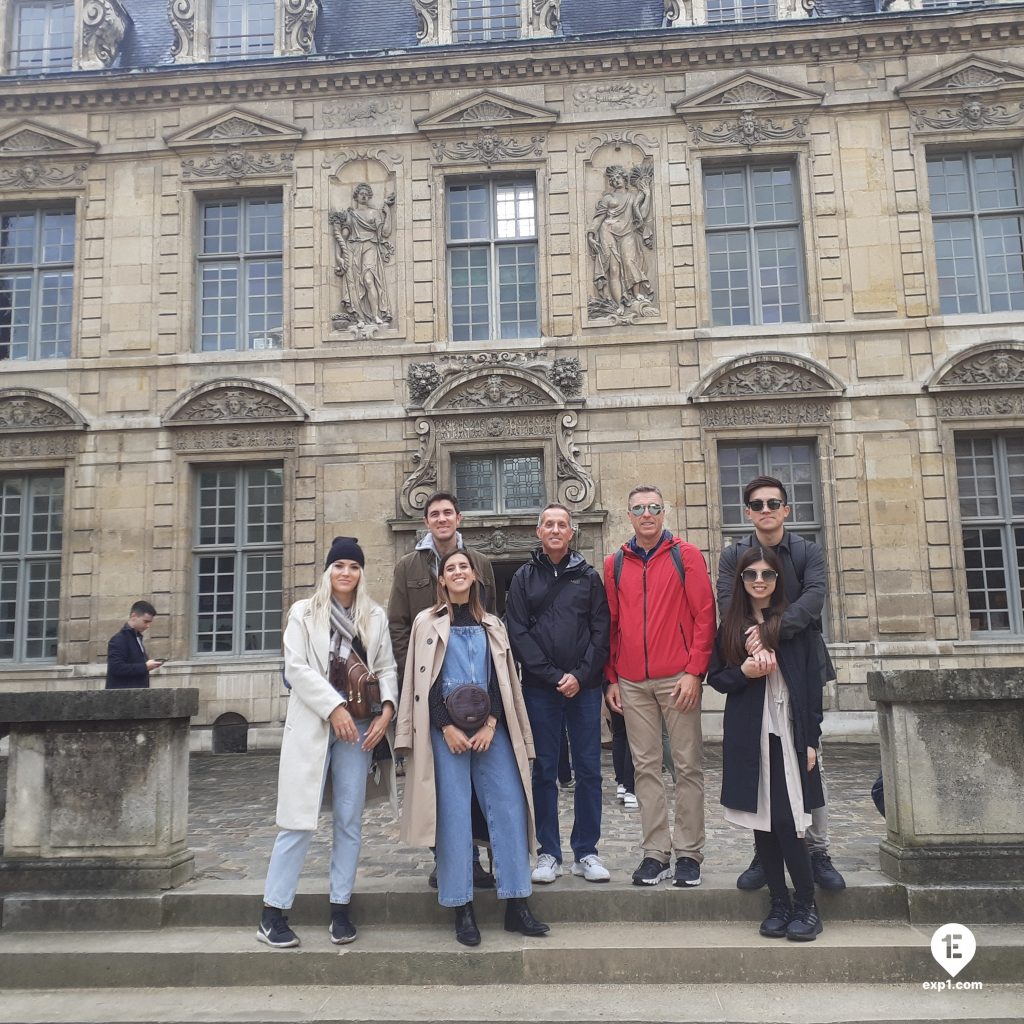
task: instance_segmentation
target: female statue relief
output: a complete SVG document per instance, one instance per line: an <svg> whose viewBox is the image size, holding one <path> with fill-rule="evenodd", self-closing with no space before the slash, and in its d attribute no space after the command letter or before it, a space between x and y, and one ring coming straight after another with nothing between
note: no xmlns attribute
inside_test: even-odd
<svg viewBox="0 0 1024 1024"><path fill-rule="evenodd" d="M379 210L370 205L373 195L372 187L365 182L356 185L352 194L352 206L343 211L332 213L330 217L337 250L335 272L342 280L341 312L334 319L359 324L389 324L393 317L383 268L391 259L394 250L390 240L395 194L386 195Z"/></svg>

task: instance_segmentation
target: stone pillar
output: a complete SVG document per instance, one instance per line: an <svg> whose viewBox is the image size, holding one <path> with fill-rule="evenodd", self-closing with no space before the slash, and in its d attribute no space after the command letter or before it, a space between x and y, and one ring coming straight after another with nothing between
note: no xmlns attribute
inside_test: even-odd
<svg viewBox="0 0 1024 1024"><path fill-rule="evenodd" d="M1024 872L1024 669L912 670L868 673L868 694L878 705L888 836L880 845L881 870L896 880L911 884L1020 881Z"/></svg>
<svg viewBox="0 0 1024 1024"><path fill-rule="evenodd" d="M56 691L0 694L0 732L10 732L4 848L0 861L0 892L30 891L41 892L156 889L177 887L192 877L195 859L187 846L190 717L198 710L198 689L128 689L95 691Z"/></svg>

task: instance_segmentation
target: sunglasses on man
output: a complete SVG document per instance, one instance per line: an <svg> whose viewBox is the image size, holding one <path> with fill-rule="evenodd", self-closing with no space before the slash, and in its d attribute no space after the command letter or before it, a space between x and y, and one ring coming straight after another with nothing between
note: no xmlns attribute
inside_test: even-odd
<svg viewBox="0 0 1024 1024"><path fill-rule="evenodd" d="M646 511L655 516L660 515L665 509L665 505L658 503L649 503L647 504L639 504L633 505L628 508L629 513L635 517L642 516Z"/></svg>
<svg viewBox="0 0 1024 1024"><path fill-rule="evenodd" d="M765 506L772 511L776 511L785 506L785 502L777 497L765 500L761 499L752 499L746 503L747 507L755 512L760 512L764 510Z"/></svg>

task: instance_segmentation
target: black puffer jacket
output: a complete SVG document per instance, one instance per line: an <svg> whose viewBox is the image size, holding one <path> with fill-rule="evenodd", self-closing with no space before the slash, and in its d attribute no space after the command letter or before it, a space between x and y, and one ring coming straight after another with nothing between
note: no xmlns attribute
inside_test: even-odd
<svg viewBox="0 0 1024 1024"><path fill-rule="evenodd" d="M523 687L555 687L566 672L575 675L583 689L602 686L604 666L610 652L610 618L603 584L599 575L578 552L572 551L558 567L552 564L541 548L536 548L530 561L516 571L508 591L505 617L513 654L521 666ZM560 589L546 610L542 608L546 595L556 585Z"/></svg>

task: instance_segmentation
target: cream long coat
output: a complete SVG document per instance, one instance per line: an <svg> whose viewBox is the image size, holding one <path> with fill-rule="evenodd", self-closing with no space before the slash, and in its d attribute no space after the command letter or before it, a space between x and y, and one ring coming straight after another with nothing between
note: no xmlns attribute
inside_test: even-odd
<svg viewBox="0 0 1024 1024"><path fill-rule="evenodd" d="M341 702L339 694L328 682L329 650L329 626L317 626L308 611L309 600L301 600L290 608L284 636L285 676L291 687L281 749L276 819L277 827L298 830L314 830L317 826L324 769L331 733L329 715ZM373 606L368 636L364 640L369 666L379 677L382 701L390 701L398 707L397 672L384 608ZM395 794L394 761L382 763L382 771L390 773L390 792ZM372 776L367 784L372 788Z"/></svg>
<svg viewBox="0 0 1024 1024"><path fill-rule="evenodd" d="M395 750L409 757L401 817L400 839L407 845L419 847L435 846L436 804L433 755L430 737L429 690L441 671L450 632L449 615L428 609L419 614L413 622L403 684L403 701L399 710ZM497 617L487 613L483 620L503 706L502 718L508 730L519 771L528 809L528 840L531 853L536 847L530 760L535 756L532 733L505 627Z"/></svg>

